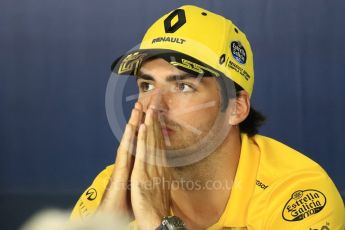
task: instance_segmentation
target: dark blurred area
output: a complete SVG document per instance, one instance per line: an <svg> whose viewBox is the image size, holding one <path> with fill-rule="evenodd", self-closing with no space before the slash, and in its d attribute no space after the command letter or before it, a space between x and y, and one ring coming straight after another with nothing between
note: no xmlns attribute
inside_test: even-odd
<svg viewBox="0 0 345 230"><path fill-rule="evenodd" d="M72 208L79 196L105 166L113 163L118 142L109 128L104 105L105 91L110 72L110 65L114 59L139 43L147 28L160 16L183 4L193 4L218 13L230 19L246 33L254 51L255 83L252 99L253 106L269 118L261 133L274 138L300 151L316 161L329 173L344 197L345 191L344 149L345 83L345 2L333 0L327 1L323 0L259 1L254 0L230 1L181 1L141 0L119 1L102 0L98 1L84 0L67 1L37 0L1 0L0 5L0 201L0 213L3 229L16 229L34 212L47 207Z"/></svg>

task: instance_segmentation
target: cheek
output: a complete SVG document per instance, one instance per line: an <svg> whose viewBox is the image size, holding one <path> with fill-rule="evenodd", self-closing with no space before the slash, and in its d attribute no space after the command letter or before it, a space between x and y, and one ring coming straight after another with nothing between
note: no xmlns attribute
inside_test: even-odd
<svg viewBox="0 0 345 230"><path fill-rule="evenodd" d="M188 128L185 124L184 129L191 131L192 131L192 127L197 129L198 130L204 132L202 133L207 132L211 129L214 124L217 117L217 110L212 109L208 108L210 109L205 109L201 111L197 111L182 115L179 119L178 121L182 121L189 126L191 126Z"/></svg>
<svg viewBox="0 0 345 230"><path fill-rule="evenodd" d="M190 125L194 127L198 127L202 129L209 129L215 120L219 112L220 104L219 97L217 96L212 98L210 95L194 95L188 96L184 94L184 98L176 97L170 99L169 110L169 115L173 118L178 122L179 120Z"/></svg>

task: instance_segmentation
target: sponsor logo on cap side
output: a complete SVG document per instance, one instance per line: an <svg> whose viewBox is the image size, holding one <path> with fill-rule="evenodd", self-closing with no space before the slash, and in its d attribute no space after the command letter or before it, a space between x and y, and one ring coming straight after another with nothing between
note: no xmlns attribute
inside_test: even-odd
<svg viewBox="0 0 345 230"><path fill-rule="evenodd" d="M250 76L246 70L242 68L238 65L230 60L229 60L227 64L227 67L231 68L240 74L246 79L244 80L249 80L250 78Z"/></svg>
<svg viewBox="0 0 345 230"><path fill-rule="evenodd" d="M144 58L147 54L138 52L136 52L132 54L128 54L122 61L118 69L118 74L121 75L121 74L134 72L134 75L136 75L139 68Z"/></svg>
<svg viewBox="0 0 345 230"><path fill-rule="evenodd" d="M226 56L227 55L223 54L220 56L219 63L221 65L225 62Z"/></svg>
<svg viewBox="0 0 345 230"><path fill-rule="evenodd" d="M198 64L189 60L182 58L181 61L182 62L172 61L169 63L175 66L179 66L183 68L188 69L194 72L198 75L199 74L205 74L205 72L206 72L218 77L221 75L217 72L211 69L204 66Z"/></svg>
<svg viewBox="0 0 345 230"><path fill-rule="evenodd" d="M283 210L282 215L284 220L289 221L300 221L318 213L323 209L326 204L326 198L323 193L317 190L310 189L306 190L299 190L293 193L291 197L287 202Z"/></svg>
<svg viewBox="0 0 345 230"><path fill-rule="evenodd" d="M239 41L233 41L231 44L231 52L234 58L241 64L245 64L247 59L247 56L246 51L242 45Z"/></svg>

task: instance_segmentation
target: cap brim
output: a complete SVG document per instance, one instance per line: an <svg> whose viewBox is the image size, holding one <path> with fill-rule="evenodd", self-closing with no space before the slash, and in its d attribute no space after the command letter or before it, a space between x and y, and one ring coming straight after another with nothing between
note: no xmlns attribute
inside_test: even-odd
<svg viewBox="0 0 345 230"><path fill-rule="evenodd" d="M165 60L179 69L196 76L200 76L201 75L205 77L210 76L214 76L218 77L223 75L221 72L200 61L199 60L188 55L183 53L177 52L173 50L163 49L139 49L130 52L116 59L111 66L111 71L119 75L137 75L142 64L146 61L151 60L157 58L161 58Z"/></svg>

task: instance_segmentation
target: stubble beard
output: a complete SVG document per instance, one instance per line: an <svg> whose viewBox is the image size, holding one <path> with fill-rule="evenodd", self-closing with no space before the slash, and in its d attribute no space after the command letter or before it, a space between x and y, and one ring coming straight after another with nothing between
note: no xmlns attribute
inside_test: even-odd
<svg viewBox="0 0 345 230"><path fill-rule="evenodd" d="M184 134L175 139L172 138L172 145L179 141L179 144L173 146L173 149L167 149L167 154L172 151L173 151L175 155L178 148L180 154L186 155L189 154L208 153L199 160L190 164L174 167L170 167L169 170L174 180L183 180L198 181L202 183L208 180L215 180L215 171L223 154L220 150L221 146L225 140L229 132L231 127L227 122L227 118L225 113L220 112L214 121L207 125L206 131L199 135L189 131L184 132Z"/></svg>

